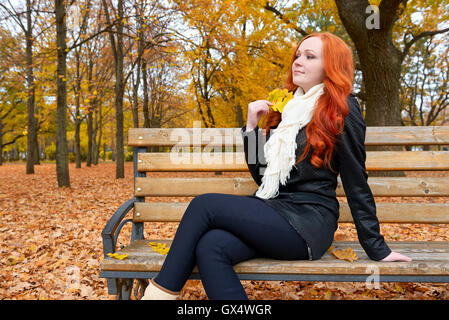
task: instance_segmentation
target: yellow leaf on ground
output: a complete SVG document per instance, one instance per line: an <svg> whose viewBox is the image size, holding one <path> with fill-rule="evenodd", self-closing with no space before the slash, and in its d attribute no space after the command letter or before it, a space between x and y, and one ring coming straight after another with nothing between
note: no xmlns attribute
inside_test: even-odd
<svg viewBox="0 0 449 320"><path fill-rule="evenodd" d="M12 256L10 257L8 257L8 264L11 266L15 265L23 261L25 257L23 256L19 258Z"/></svg>
<svg viewBox="0 0 449 320"><path fill-rule="evenodd" d="M44 259L37 261L35 264L36 267L40 267L44 266L47 262L47 261L44 257Z"/></svg>

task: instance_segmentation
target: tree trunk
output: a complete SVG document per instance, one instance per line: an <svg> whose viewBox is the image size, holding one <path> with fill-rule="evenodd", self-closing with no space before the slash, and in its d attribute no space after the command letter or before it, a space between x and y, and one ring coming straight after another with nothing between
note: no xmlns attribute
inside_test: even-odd
<svg viewBox="0 0 449 320"><path fill-rule="evenodd" d="M38 134L37 134L39 129L38 122L38 118L34 117L35 122L34 133L34 139L35 143L34 148L34 163L35 165L39 165L40 163L40 159L39 161L40 155L38 141ZM36 116L38 113L36 109L36 111Z"/></svg>
<svg viewBox="0 0 449 320"><path fill-rule="evenodd" d="M86 165L87 167L91 167L92 161L92 153L93 147L92 149L93 142L92 144L93 136L93 126L92 111L90 107L87 116L87 126L88 144L87 157L86 161Z"/></svg>
<svg viewBox="0 0 449 320"><path fill-rule="evenodd" d="M139 60L136 65L136 79L134 84L133 85L133 103L132 110L133 120L133 124L134 128L138 128L139 126L138 111L138 104L139 106L138 99L138 92L140 85L140 67L141 61L140 63L140 58L138 58ZM134 77L132 77L132 78L134 82Z"/></svg>
<svg viewBox="0 0 449 320"><path fill-rule="evenodd" d="M116 155L116 179L120 178L124 178L124 157L123 134L123 101L124 91L123 50L123 0L118 0L117 7L118 20L116 33L117 35L117 43L116 45L114 32L109 32L110 39L115 63L115 88L116 124L116 146L115 151ZM108 11L108 3L104 0L102 1L106 12L106 18L108 25L112 25L110 19ZM113 152L113 159L114 157L114 150Z"/></svg>
<svg viewBox="0 0 449 320"><path fill-rule="evenodd" d="M353 41L356 48L362 71L364 92L366 99L366 112L365 121L367 126L401 126L401 107L399 99L401 63L401 53L393 44L392 31L394 24L398 19L399 4L403 3L406 7L406 1L400 0L383 1L379 6L378 17L378 25L369 26L366 10L369 5L368 0L336 0L339 16L349 35ZM404 172L377 171L369 172L370 176L405 176ZM386 150L391 151L402 150L402 146L372 146L365 148L369 151Z"/></svg>
<svg viewBox="0 0 449 320"><path fill-rule="evenodd" d="M35 103L35 90L34 86L32 46L33 46L32 30L31 11L31 0L27 0L27 29L25 33L26 41L26 74L28 90L27 103L27 113L28 118L27 125L27 149L26 174L34 174L35 150L35 123L36 123L34 115Z"/></svg>
<svg viewBox="0 0 449 320"><path fill-rule="evenodd" d="M96 164L98 164L99 156L99 152L100 146L102 139L102 108L101 101L98 107L99 117L99 125L98 123L99 129L98 146L98 148L96 158ZM105 143L104 145L104 156L106 152L105 147ZM103 159L104 161L104 158Z"/></svg>
<svg viewBox="0 0 449 320"><path fill-rule="evenodd" d="M239 104L241 103L237 104L235 108L236 108L236 118L237 126L239 127L243 127L244 123L243 111L241 105Z"/></svg>
<svg viewBox="0 0 449 320"><path fill-rule="evenodd" d="M81 123L80 108L80 98L81 88L80 65L80 59L79 54L76 50L76 69L75 92L75 147L75 156L76 168L81 168L81 158L80 137L80 127Z"/></svg>
<svg viewBox="0 0 449 320"><path fill-rule="evenodd" d="M67 30L66 25L66 10L64 0L55 0L56 25L57 39L57 104L56 143L56 165L58 185L60 187L66 186L70 188L70 182L68 160L68 156L66 130L67 93L66 82L66 34Z"/></svg>
<svg viewBox="0 0 449 320"><path fill-rule="evenodd" d="M395 47L392 37L392 29L395 22L398 19L397 12L399 4L404 1L398 0L384 1L383 3L389 2L389 5L381 6L379 14L379 24L378 28L368 29L366 23L366 9L369 5L369 1L352 0L348 1L336 0L339 15L344 26L355 45L361 66L365 91L367 111L365 119L367 126L401 126L401 109L399 101L400 76L401 68L401 52Z"/></svg>
<svg viewBox="0 0 449 320"><path fill-rule="evenodd" d="M80 128L81 122L78 118L79 114L79 110L76 111L76 115L77 119L75 121L75 154L76 168L81 168L81 157L80 138Z"/></svg>
<svg viewBox="0 0 449 320"><path fill-rule="evenodd" d="M2 118L0 115L0 167L3 163L3 129Z"/></svg>
<svg viewBox="0 0 449 320"><path fill-rule="evenodd" d="M117 27L117 40L116 83L115 89L116 93L116 179L124 178L124 136L123 132L124 128L123 108L124 86L124 75L123 64L124 60L123 51L123 0L118 0L118 13L120 21Z"/></svg>
<svg viewBox="0 0 449 320"><path fill-rule="evenodd" d="M89 59L87 71L88 90L89 96L89 103L87 111L87 128L88 144L87 153L86 166L91 167L93 157L92 153L93 143L92 144L93 136L93 121L92 114L93 110L95 110L94 106L97 98L93 94L94 87L93 84L93 63L91 59Z"/></svg>
<svg viewBox="0 0 449 320"><path fill-rule="evenodd" d="M114 135L112 138L111 151L111 155L112 161L114 161L115 163L116 159L115 152L116 144L114 140Z"/></svg>
<svg viewBox="0 0 449 320"><path fill-rule="evenodd" d="M94 124L92 136L92 163L95 165L99 164L98 163L98 146L96 138L97 137L98 127L98 117L97 102L95 98L94 112L94 116L93 121Z"/></svg>
<svg viewBox="0 0 449 320"><path fill-rule="evenodd" d="M145 60L143 60L142 67L143 88L143 97L144 95L143 105L142 109L143 109L144 122L143 127L146 128L150 128L150 121L148 105L149 105L148 90L148 78L147 65Z"/></svg>

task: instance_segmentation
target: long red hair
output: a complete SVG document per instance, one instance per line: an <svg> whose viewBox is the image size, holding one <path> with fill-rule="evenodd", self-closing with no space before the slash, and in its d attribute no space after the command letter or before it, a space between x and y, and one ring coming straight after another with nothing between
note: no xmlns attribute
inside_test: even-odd
<svg viewBox="0 0 449 320"><path fill-rule="evenodd" d="M295 48L291 61L288 76L284 86L289 92L293 92L299 87L293 83L292 68L298 48L305 39L316 36L321 38L323 44L322 49L322 54L324 65L325 76L323 81L324 85L324 93L318 98L313 117L306 127L307 139L307 143L303 153L295 164L297 164L307 156L312 148L313 151L310 162L314 166L318 168L325 166L333 171L330 163L334 150L338 134L342 132L344 125L344 119L350 110L347 104L347 98L352 91L352 87L354 75L354 65L352 51L348 45L340 38L328 32L314 32L304 37ZM266 124L265 129L267 135L271 127L276 127L281 121L281 113L271 110L266 117Z"/></svg>

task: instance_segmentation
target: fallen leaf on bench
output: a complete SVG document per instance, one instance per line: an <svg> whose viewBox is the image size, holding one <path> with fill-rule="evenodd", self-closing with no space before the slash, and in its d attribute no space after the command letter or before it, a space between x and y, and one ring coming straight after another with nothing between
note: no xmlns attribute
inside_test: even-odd
<svg viewBox="0 0 449 320"><path fill-rule="evenodd" d="M351 248L347 248L344 252L342 249L334 249L331 251L333 255L339 259L346 260L352 263L353 263L353 261L358 259L357 255L356 254Z"/></svg>
<svg viewBox="0 0 449 320"><path fill-rule="evenodd" d="M120 255L117 253L108 253L107 255L112 258L116 259L121 260L125 259L128 255L129 254L124 254Z"/></svg>
<svg viewBox="0 0 449 320"><path fill-rule="evenodd" d="M169 247L166 247L166 245L161 243L149 242L149 244L147 245L151 246L154 251L159 253L163 255L167 254L169 250Z"/></svg>

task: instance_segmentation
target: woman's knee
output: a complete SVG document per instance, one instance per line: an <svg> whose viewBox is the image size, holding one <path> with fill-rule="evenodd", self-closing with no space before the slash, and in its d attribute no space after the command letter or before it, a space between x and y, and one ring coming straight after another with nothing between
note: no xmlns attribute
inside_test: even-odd
<svg viewBox="0 0 449 320"><path fill-rule="evenodd" d="M224 230L216 229L212 229L205 233L200 239L197 244L195 249L196 253L197 259L209 259L213 256L225 256L223 248L224 239L226 238L226 233Z"/></svg>
<svg viewBox="0 0 449 320"><path fill-rule="evenodd" d="M202 205L210 203L212 201L214 201L217 194L215 193L205 193L194 197L191 201L190 203L196 205Z"/></svg>
<svg viewBox="0 0 449 320"><path fill-rule="evenodd" d="M188 208L193 208L197 210L200 209L205 209L207 208L214 202L212 193L205 193L207 194L202 194L194 197L190 202L188 206Z"/></svg>
<svg viewBox="0 0 449 320"><path fill-rule="evenodd" d="M208 215L215 212L215 206L217 202L216 195L217 194L211 193L205 193L207 194L202 194L195 197L191 200L187 208L185 213L192 215L204 217L205 214Z"/></svg>

